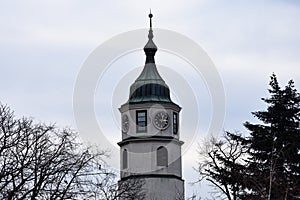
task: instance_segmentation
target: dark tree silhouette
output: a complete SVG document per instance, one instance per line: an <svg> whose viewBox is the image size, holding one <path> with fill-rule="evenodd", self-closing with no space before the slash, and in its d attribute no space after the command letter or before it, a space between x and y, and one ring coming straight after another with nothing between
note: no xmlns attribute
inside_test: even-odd
<svg viewBox="0 0 300 200"><path fill-rule="evenodd" d="M116 181L117 174L107 167L103 159L107 156L107 152L96 150L94 148L86 147L78 141L77 133L70 129L59 129L52 125L48 125L40 123L36 123L31 119L28 118L16 119L13 113L8 106L5 106L0 103L0 199L116 199L121 196L124 195L137 199L141 199L143 195L141 190L142 186L142 181L130 182L118 185Z"/></svg>
<svg viewBox="0 0 300 200"><path fill-rule="evenodd" d="M300 96L296 89L292 80L288 83L286 87L282 89L279 85L276 76L273 74L270 81L269 98L263 98L261 99L269 105L266 111L253 112L253 115L261 121L261 124L253 124L249 122L245 122L245 126L250 132L250 137L245 138L246 144L249 148L249 153L250 157L247 168L249 177L247 188L251 191L248 196L267 199L293 199L300 196L300 130L299 126L300 112Z"/></svg>

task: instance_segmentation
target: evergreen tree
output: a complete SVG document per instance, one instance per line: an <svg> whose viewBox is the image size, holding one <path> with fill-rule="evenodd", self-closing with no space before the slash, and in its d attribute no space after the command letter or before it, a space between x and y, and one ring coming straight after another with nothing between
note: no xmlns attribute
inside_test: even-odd
<svg viewBox="0 0 300 200"><path fill-rule="evenodd" d="M250 137L244 139L245 145L249 147L249 156L247 166L247 174L244 178L244 182L249 189L244 198L273 199L292 199L300 197L300 131L299 127L300 109L300 96L294 86L292 79L284 89L280 88L276 76L273 74L270 81L269 98L263 98L261 99L269 105L266 111L253 112L253 115L261 121L261 124L253 124L247 121L244 125L250 132Z"/></svg>
<svg viewBox="0 0 300 200"><path fill-rule="evenodd" d="M247 122L243 125L251 132L247 137L241 135L227 132L224 139L215 139L203 146L205 151L199 151L202 158L198 168L200 177L200 181L205 179L212 183L217 190L220 197L224 197L228 199L253 199L257 200L264 199L281 200L300 199L300 129L299 125L300 113L300 95L297 91L292 80L283 88L280 87L275 75L273 74L270 81L269 98L261 98L268 105L266 111L259 111L251 113L262 122L255 124Z"/></svg>

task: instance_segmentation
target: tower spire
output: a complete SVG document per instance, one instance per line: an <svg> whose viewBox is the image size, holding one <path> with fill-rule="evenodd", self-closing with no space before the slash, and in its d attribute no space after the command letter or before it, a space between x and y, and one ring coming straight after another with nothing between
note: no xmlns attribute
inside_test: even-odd
<svg viewBox="0 0 300 200"><path fill-rule="evenodd" d="M157 102L172 103L170 96L170 92L168 87L165 82L160 75L156 67L154 58L157 48L153 41L152 18L153 16L150 9L149 20L150 18L150 27L148 37L148 41L144 48L144 51L146 55L146 61L143 70L135 82L131 85L130 90L129 103L135 104L133 103L152 102Z"/></svg>
<svg viewBox="0 0 300 200"><path fill-rule="evenodd" d="M148 35L148 41L144 48L144 51L146 55L146 64L149 63L155 63L154 57L157 50L157 48L152 39L153 39L152 21L153 14L151 12L151 8L150 11L149 17L150 21L150 27Z"/></svg>

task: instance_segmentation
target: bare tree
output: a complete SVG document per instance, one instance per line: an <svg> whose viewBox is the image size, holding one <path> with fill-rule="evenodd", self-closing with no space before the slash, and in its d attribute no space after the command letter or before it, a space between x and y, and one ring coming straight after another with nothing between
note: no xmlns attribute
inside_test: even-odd
<svg viewBox="0 0 300 200"><path fill-rule="evenodd" d="M206 180L212 184L216 190L216 194L215 194L218 199L225 199L234 200L238 199L239 192L243 187L243 178L241 175L244 168L242 164L244 156L246 156L247 149L242 146L240 141L231 139L237 135L227 132L222 139L211 138L210 141L206 142L199 147L200 162L199 160L198 171L200 176L199 181Z"/></svg>
<svg viewBox="0 0 300 200"><path fill-rule="evenodd" d="M116 199L120 193L124 193L123 189L131 191L126 193L129 195L137 195L136 184L129 184L125 187L119 187L115 181L116 173L106 167L103 159L107 156L107 152L93 149L85 146L79 142L76 132L70 129L59 129L52 125L48 125L40 123L36 123L31 119L25 118L19 119L15 119L14 113L8 107L0 104L0 199L92 199Z"/></svg>
<svg viewBox="0 0 300 200"><path fill-rule="evenodd" d="M118 182L118 192L117 199L136 200L144 200L145 198L145 192L143 188L145 183L145 180L141 178L135 178L133 179L123 180Z"/></svg>
<svg viewBox="0 0 300 200"><path fill-rule="evenodd" d="M187 197L187 200L201 200L202 199L199 195L193 194L189 197Z"/></svg>

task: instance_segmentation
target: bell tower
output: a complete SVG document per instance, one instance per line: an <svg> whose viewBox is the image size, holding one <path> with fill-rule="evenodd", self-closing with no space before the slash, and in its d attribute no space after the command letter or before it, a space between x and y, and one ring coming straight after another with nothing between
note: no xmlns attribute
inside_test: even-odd
<svg viewBox="0 0 300 200"><path fill-rule="evenodd" d="M184 181L182 177L181 147L183 143L180 139L180 127L179 120L181 107L173 102L170 97L170 92L169 88L158 72L154 59L157 48L153 41L152 19L153 15L149 13L150 23L150 27L148 37L148 41L144 47L144 51L146 55L146 61L142 72L130 87L129 100L119 108L121 114L122 128L122 141L117 144L120 146L120 161L121 181L132 179L144 179L143 189L147 200L178 199L184 199Z"/></svg>

